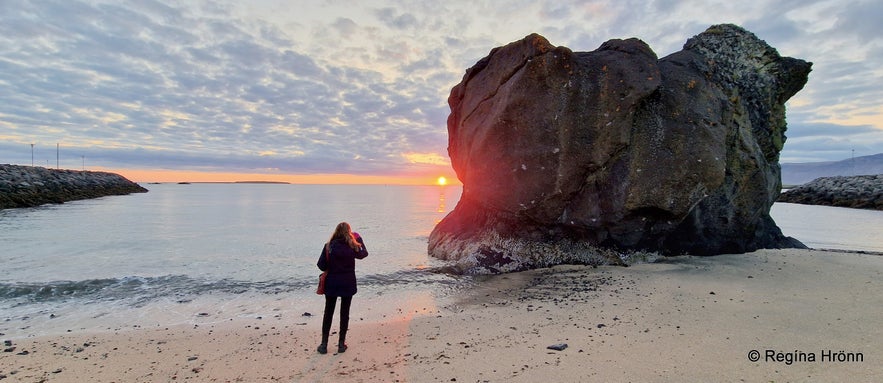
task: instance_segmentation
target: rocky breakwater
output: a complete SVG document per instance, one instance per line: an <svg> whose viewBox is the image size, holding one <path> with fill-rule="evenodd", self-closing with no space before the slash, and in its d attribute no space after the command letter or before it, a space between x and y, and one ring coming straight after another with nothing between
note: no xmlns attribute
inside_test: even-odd
<svg viewBox="0 0 883 383"><path fill-rule="evenodd" d="M805 247L799 242L783 235L768 212L781 191L779 155L785 141L785 102L805 85L812 63L783 56L753 34L735 25L715 25L688 40L682 50L660 59L641 39L609 40L593 52L576 52L552 44L537 34L495 49L469 69L449 95L448 153L464 189L457 207L432 230L427 251L434 257L455 261L464 272L480 273L513 271L564 263L618 263L629 253L709 255L752 251L759 248Z"/></svg>
<svg viewBox="0 0 883 383"><path fill-rule="evenodd" d="M883 210L883 174L877 175L843 176L818 178L808 183L789 190L781 194L778 199L779 202L785 202L802 204L831 206L866 209Z"/></svg>
<svg viewBox="0 0 883 383"><path fill-rule="evenodd" d="M51 203L62 203L68 201L94 198L112 195L123 195L131 193L148 192L145 188L117 174L104 172L65 170L58 170L39 167L8 165L0 164L0 209L38 206Z"/></svg>

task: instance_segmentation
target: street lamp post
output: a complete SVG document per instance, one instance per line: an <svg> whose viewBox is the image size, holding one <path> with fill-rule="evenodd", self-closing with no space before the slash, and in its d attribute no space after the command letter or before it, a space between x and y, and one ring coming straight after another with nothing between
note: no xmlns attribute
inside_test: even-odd
<svg viewBox="0 0 883 383"><path fill-rule="evenodd" d="M857 175L856 173L855 154L855 149L852 149L852 170L852 174L853 176Z"/></svg>
<svg viewBox="0 0 883 383"><path fill-rule="evenodd" d="M35 144L33 142L31 145L32 157L32 161L31 165L33 168L34 164L34 148Z"/></svg>

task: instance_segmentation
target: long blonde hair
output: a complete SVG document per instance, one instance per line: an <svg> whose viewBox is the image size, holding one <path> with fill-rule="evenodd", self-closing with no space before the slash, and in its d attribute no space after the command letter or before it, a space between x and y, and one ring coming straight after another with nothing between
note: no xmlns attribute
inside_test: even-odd
<svg viewBox="0 0 883 383"><path fill-rule="evenodd" d="M340 222L337 226L328 242L329 243L335 239L341 239L345 241L349 247L358 252L361 246L352 232L351 227L347 222Z"/></svg>

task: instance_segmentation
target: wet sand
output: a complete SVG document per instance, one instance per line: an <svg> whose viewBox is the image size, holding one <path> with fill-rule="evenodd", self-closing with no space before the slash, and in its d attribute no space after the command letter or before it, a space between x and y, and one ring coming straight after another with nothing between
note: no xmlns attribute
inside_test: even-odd
<svg viewBox="0 0 883 383"><path fill-rule="evenodd" d="M352 321L346 354L316 354L321 316L246 318L205 325L146 328L127 327L92 333L82 332L9 340L0 356L0 381L23 382L324 382L398 382L673 381L883 381L883 257L876 255L808 250L762 250L751 254L669 258L657 263L624 267L563 266L487 278L462 297L427 309L424 301L379 321ZM546 347L567 344L560 352ZM760 360L751 360L756 350Z"/></svg>

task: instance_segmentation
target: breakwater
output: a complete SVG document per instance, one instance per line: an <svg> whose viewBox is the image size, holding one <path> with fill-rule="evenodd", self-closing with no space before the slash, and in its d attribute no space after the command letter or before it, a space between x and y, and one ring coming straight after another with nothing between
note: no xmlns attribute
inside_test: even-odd
<svg viewBox="0 0 883 383"><path fill-rule="evenodd" d="M879 210L883 210L883 174L875 175L820 177L810 182L782 193L778 198L778 202L786 202L793 203Z"/></svg>
<svg viewBox="0 0 883 383"><path fill-rule="evenodd" d="M0 164L0 209L39 206L45 204L56 203L114 195L123 195L132 193L147 192L148 190L118 174L106 172L82 171L59 169L49 169L40 167Z"/></svg>

